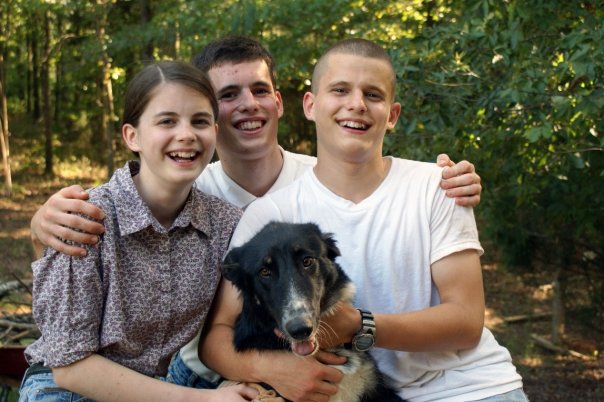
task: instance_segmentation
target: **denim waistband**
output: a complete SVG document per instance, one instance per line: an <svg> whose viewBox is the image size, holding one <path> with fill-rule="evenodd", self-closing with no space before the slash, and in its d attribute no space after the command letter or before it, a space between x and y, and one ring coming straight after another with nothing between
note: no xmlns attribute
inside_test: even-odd
<svg viewBox="0 0 604 402"><path fill-rule="evenodd" d="M52 373L52 369L43 365L38 363L34 363L28 367L25 373L23 380L24 381L30 376L35 374L46 373Z"/></svg>

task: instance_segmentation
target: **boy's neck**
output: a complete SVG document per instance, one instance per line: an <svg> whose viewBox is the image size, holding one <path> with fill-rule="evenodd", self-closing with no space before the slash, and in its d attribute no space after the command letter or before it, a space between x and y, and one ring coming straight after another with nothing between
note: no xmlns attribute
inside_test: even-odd
<svg viewBox="0 0 604 402"><path fill-rule="evenodd" d="M381 184L389 173L392 162L391 158L384 157L376 158L369 161L361 163L353 163L334 159L336 158L322 158L318 155L317 164L314 169L315 174L319 181L331 191L337 195L354 203L357 204L370 196Z"/></svg>
<svg viewBox="0 0 604 402"><path fill-rule="evenodd" d="M222 166L227 175L240 186L248 192L257 197L261 197L267 193L276 181L282 169L284 161L282 153L278 145L276 144L266 153L256 158L243 158L223 152L219 154Z"/></svg>

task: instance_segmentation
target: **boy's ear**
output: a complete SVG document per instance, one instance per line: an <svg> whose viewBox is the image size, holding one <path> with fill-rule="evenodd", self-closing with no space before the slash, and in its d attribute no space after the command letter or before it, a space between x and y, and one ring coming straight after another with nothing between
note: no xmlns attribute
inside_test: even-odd
<svg viewBox="0 0 604 402"><path fill-rule="evenodd" d="M138 131L135 127L130 124L124 124L122 127L122 136L124 141L130 150L134 152L139 152L140 148L138 144Z"/></svg>
<svg viewBox="0 0 604 402"><path fill-rule="evenodd" d="M282 97L279 91L275 91L275 100L277 105L278 111L278 115L280 119L283 116L284 110L283 104Z"/></svg>
<svg viewBox="0 0 604 402"><path fill-rule="evenodd" d="M311 121L314 121L314 94L311 92L307 92L304 94L303 101L303 107L306 118Z"/></svg>
<svg viewBox="0 0 604 402"><path fill-rule="evenodd" d="M394 129L394 128L401 113L401 109L402 107L400 103L396 102L395 102L390 106L390 110L388 120L387 129L390 130Z"/></svg>

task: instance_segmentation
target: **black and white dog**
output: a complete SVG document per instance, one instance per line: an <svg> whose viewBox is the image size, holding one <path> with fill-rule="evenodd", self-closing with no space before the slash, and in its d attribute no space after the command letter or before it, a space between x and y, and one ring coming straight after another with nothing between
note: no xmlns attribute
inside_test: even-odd
<svg viewBox="0 0 604 402"><path fill-rule="evenodd" d="M223 276L234 284L241 294L243 307L235 325L234 346L239 351L254 349L266 350L289 349L300 356L315 353L318 347L316 339L321 316L333 314L337 303L341 301L351 301L355 293L354 285L334 259L341 254L332 236L321 232L317 225L310 223L298 224L271 222L243 246L232 249L227 255L222 267ZM402 401L391 388L387 387L371 356L366 353L343 348L334 351L348 358L347 363L337 367L346 375L340 384L338 394L329 400L333 402L375 402ZM275 335L275 328L283 333L283 338Z"/></svg>

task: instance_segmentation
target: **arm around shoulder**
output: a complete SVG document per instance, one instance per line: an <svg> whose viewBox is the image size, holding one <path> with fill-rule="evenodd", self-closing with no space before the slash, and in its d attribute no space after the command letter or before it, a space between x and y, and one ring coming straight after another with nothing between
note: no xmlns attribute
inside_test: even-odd
<svg viewBox="0 0 604 402"><path fill-rule="evenodd" d="M40 258L45 246L51 247L60 252L74 256L84 256L86 251L81 247L68 245L65 240L81 244L95 244L98 240L98 235L103 234L104 228L100 222L104 217L103 211L97 207L87 202L88 194L78 184L62 189L50 197L35 214L31 221L31 235L35 253ZM88 219L80 215L86 215Z"/></svg>
<svg viewBox="0 0 604 402"><path fill-rule="evenodd" d="M437 158L437 162L438 166L444 167L442 174L441 188L446 191L447 196L454 198L456 203L461 206L472 207L479 206L482 189L481 180L480 176L476 173L474 164L464 160L456 164L451 160L447 154L440 154Z"/></svg>

